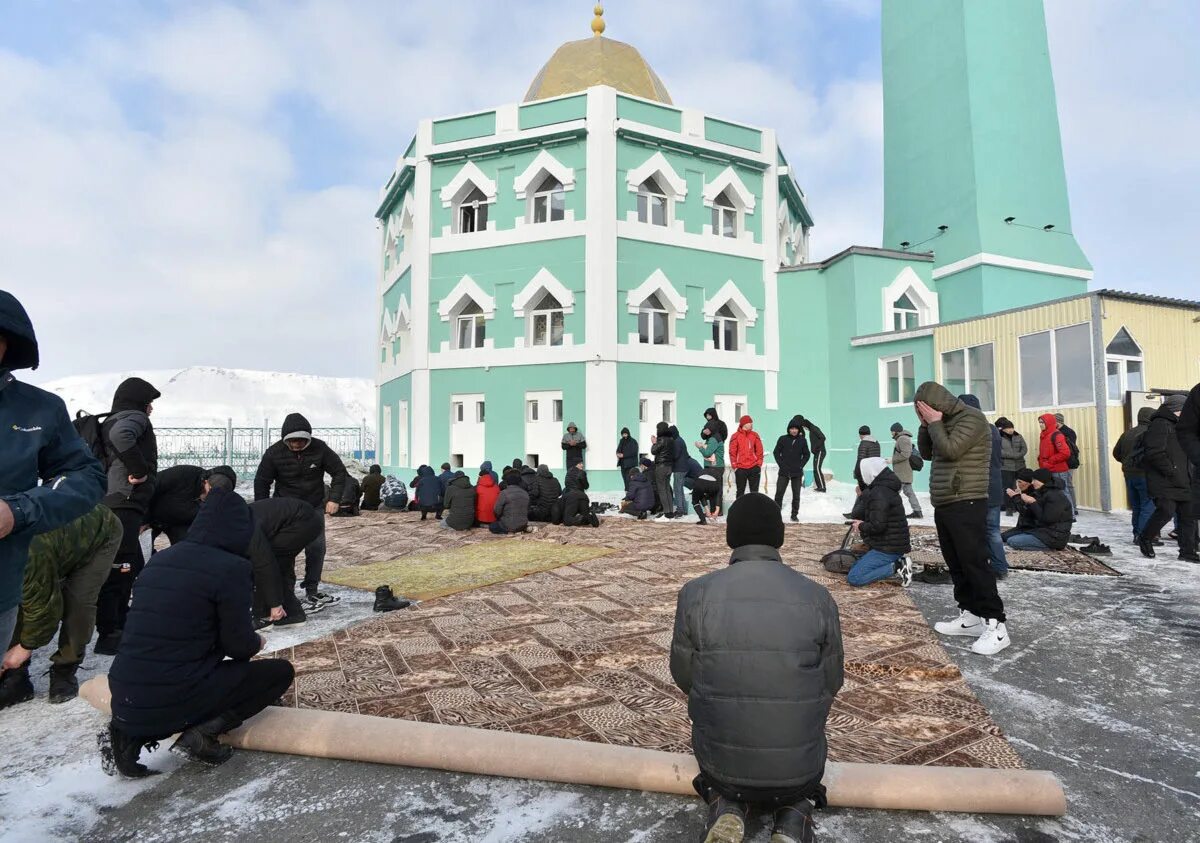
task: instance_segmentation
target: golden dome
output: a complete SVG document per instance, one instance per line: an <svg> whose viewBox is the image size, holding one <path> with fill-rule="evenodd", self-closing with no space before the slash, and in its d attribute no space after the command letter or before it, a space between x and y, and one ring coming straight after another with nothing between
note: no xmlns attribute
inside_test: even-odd
<svg viewBox="0 0 1200 843"><path fill-rule="evenodd" d="M636 49L631 45L601 36L605 28L602 6L597 5L592 23L593 37L566 43L559 47L535 77L524 98L525 102L549 98L585 90L591 86L606 85L626 93L671 105L672 100L661 80Z"/></svg>

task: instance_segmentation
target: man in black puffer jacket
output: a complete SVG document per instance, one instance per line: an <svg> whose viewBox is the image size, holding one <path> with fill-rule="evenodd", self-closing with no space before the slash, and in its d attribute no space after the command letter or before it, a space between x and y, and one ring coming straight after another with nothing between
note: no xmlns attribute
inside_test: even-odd
<svg viewBox="0 0 1200 843"><path fill-rule="evenodd" d="M796 418L808 432L808 436L812 458L813 472L813 483L814 491L823 493L827 492L823 471L823 462L827 452L826 437L822 430L814 423L799 414Z"/></svg>
<svg viewBox="0 0 1200 843"><path fill-rule="evenodd" d="M1061 482L1047 468L1034 471L1025 468L1017 472L1017 490L1009 490L1005 493L1013 500L1018 512L1018 522L1015 528L1004 532L1003 540L1009 547L1019 550L1060 550L1066 548L1070 537L1074 519L1072 505L1065 493Z"/></svg>
<svg viewBox="0 0 1200 843"><path fill-rule="evenodd" d="M150 772L138 760L142 747L182 731L172 750L212 766L224 762L233 752L217 738L265 708L286 691L295 675L290 663L281 659L250 660L265 644L251 623L251 567L247 556L253 530L253 518L245 501L234 492L216 489L209 494L185 540L158 555L137 581L120 651L113 662L109 676L113 715L108 731L100 737L104 772L140 778Z"/></svg>
<svg viewBox="0 0 1200 843"><path fill-rule="evenodd" d="M312 427L303 415L293 412L286 417L281 428L281 440L270 446L263 455L254 482L254 500L262 500L273 496L299 499L331 516L337 513L344 496L348 474L340 457L323 441L312 436ZM302 585L306 593L304 604L307 611L320 611L324 606L338 602L337 598L322 593L319 589L326 549L325 530L305 550L305 574ZM326 501L325 475L330 477L330 501Z"/></svg>
<svg viewBox="0 0 1200 843"><path fill-rule="evenodd" d="M1175 394L1165 397L1162 406L1156 411L1142 440L1144 455L1143 461L1149 493L1155 504L1155 510L1139 539L1139 547L1144 556L1153 558L1155 554L1152 541L1163 527L1178 514L1179 559L1193 562L1200 561L1196 545L1196 519L1191 491L1192 485L1188 457L1178 437L1177 425L1187 400L1187 395Z"/></svg>
<svg viewBox="0 0 1200 843"><path fill-rule="evenodd" d="M590 511L590 500L586 492L589 487L588 476L581 463L572 468L566 475L562 500L562 519L561 523L565 526L582 526L599 527L598 516Z"/></svg>
<svg viewBox="0 0 1200 843"><path fill-rule="evenodd" d="M459 531L471 530L475 525L476 513L476 490L462 471L456 471L447 485L444 503L446 511L446 516L442 522L443 526Z"/></svg>
<svg viewBox="0 0 1200 843"><path fill-rule="evenodd" d="M789 422L787 432L778 439L773 454L778 470L775 494L776 503L782 511L783 501L789 486L792 492L791 521L797 522L804 471L810 455L808 444L803 432L801 417L796 416Z"/></svg>
<svg viewBox="0 0 1200 843"><path fill-rule="evenodd" d="M530 487L530 498L529 521L548 522L553 521L553 513L556 505L561 507L562 486L558 479L554 476L547 465L543 464L537 467L535 475Z"/></svg>
<svg viewBox="0 0 1200 843"><path fill-rule="evenodd" d="M740 840L749 802L775 811L775 831L800 841L814 803L824 804L823 776L827 753L825 726L831 705L843 682L843 649L838 609L827 590L785 564L779 552L786 536L779 510L768 496L752 492L737 500L728 511L726 541L733 550L729 566L692 580L683 587L678 598L670 662L674 682L688 696L694 752L701 772L693 784L709 805L708 828L727 839Z"/></svg>
<svg viewBox="0 0 1200 843"><path fill-rule="evenodd" d="M205 468L193 465L177 465L158 473L155 484L154 495L150 504L147 522L151 526L153 539L164 533L172 545L183 540L198 511L204 491Z"/></svg>
<svg viewBox="0 0 1200 843"><path fill-rule="evenodd" d="M670 425L665 422L659 422L656 427L656 435L652 437L651 453L654 458L654 473L656 494L664 516L670 518L674 512L673 495L671 485L674 462L674 441L669 434Z"/></svg>
<svg viewBox="0 0 1200 843"><path fill-rule="evenodd" d="M848 583L853 586L862 586L897 575L903 587L911 584L912 564L906 554L911 551L910 530L900 493L902 484L883 457L869 457L860 464L861 474L868 487L856 501L852 513L855 524L863 541L870 549L852 567L847 576Z"/></svg>

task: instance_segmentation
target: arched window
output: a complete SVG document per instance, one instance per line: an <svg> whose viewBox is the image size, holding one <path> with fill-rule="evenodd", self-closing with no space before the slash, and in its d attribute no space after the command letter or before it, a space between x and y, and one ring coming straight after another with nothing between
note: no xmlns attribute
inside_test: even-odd
<svg viewBox="0 0 1200 843"><path fill-rule="evenodd" d="M530 314L530 345L535 346L563 346L565 313L563 306L556 297L547 292L541 298L535 305Z"/></svg>
<svg viewBox="0 0 1200 843"><path fill-rule="evenodd" d="M646 298L640 305L638 313L638 322L639 342L643 344L664 345L671 343L672 313L662 301L656 292Z"/></svg>
<svg viewBox="0 0 1200 843"><path fill-rule="evenodd" d="M483 347L485 338L485 316L481 306L472 299L468 299L463 306L455 315L455 348L462 349L475 349Z"/></svg>
<svg viewBox="0 0 1200 843"><path fill-rule="evenodd" d="M637 213L639 222L665 227L668 223L668 197L653 175L640 184L637 194Z"/></svg>
<svg viewBox="0 0 1200 843"><path fill-rule="evenodd" d="M487 231L488 211L488 198L478 187L474 187L456 207L457 233L467 233L483 231Z"/></svg>
<svg viewBox="0 0 1200 843"><path fill-rule="evenodd" d="M913 291L909 289L899 296L892 305L893 330L900 331L913 329L920 327L921 317L921 310L913 300Z"/></svg>
<svg viewBox="0 0 1200 843"><path fill-rule="evenodd" d="M1112 403L1122 403L1128 391L1140 392L1145 390L1143 351L1125 327L1121 327L1106 348L1106 362L1107 400Z"/></svg>
<svg viewBox="0 0 1200 843"><path fill-rule="evenodd" d="M563 185L554 175L547 175L537 188L532 197L531 222L538 223L560 221L565 218L565 190Z"/></svg>
<svg viewBox="0 0 1200 843"><path fill-rule="evenodd" d="M727 191L723 191L714 198L712 210L712 231L715 235L736 239L738 235L738 209L728 195Z"/></svg>
<svg viewBox="0 0 1200 843"><path fill-rule="evenodd" d="M713 321L713 348L718 350L737 351L740 347L740 320L727 303L716 311Z"/></svg>

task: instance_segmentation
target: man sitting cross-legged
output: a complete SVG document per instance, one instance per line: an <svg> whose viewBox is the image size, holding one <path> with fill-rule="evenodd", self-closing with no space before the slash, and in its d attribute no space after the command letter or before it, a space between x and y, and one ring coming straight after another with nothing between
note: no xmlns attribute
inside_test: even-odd
<svg viewBox="0 0 1200 843"><path fill-rule="evenodd" d="M769 496L753 492L738 499L727 512L727 543L733 550L729 566L693 580L680 589L670 661L672 675L679 688L688 695L694 753L701 771L693 785L708 804L706 843L735 843L743 839L746 816L751 805L774 813L773 842L796 843L813 841L812 807L824 805L823 777L827 753L825 726L833 699L843 684L843 650L838 610L828 590L784 564L779 552L786 538L780 510Z"/></svg>
<svg viewBox="0 0 1200 843"><path fill-rule="evenodd" d="M1066 548L1070 538L1073 520L1073 512L1070 500L1066 495L1059 479L1049 470L1040 468L1034 471L1025 468L1016 473L1017 490L1006 490L1006 494L1016 505L1018 512L1018 521L1016 527L1003 533L1003 541L1011 548L1021 550L1060 550Z"/></svg>

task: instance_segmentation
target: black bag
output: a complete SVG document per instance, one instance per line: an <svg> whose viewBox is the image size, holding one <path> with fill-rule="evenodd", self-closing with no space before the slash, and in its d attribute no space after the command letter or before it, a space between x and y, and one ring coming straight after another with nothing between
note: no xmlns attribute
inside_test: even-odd
<svg viewBox="0 0 1200 843"><path fill-rule="evenodd" d="M83 440L94 457L107 469L109 465L102 429L103 424L110 414L92 415L83 410L78 410L72 423L76 431Z"/></svg>
<svg viewBox="0 0 1200 843"><path fill-rule="evenodd" d="M1068 445L1070 453L1068 458L1067 463L1069 469L1078 469L1080 465L1078 448L1075 442L1060 431L1055 432L1064 438Z"/></svg>
<svg viewBox="0 0 1200 843"><path fill-rule="evenodd" d="M858 559L857 555L850 549L851 539L855 528L851 526L848 530L840 548L824 555L820 560L823 567L830 573L847 574L853 565Z"/></svg>
<svg viewBox="0 0 1200 843"><path fill-rule="evenodd" d="M910 454L908 460L909 464L913 471L922 471L924 464L924 460L918 452L914 449Z"/></svg>

